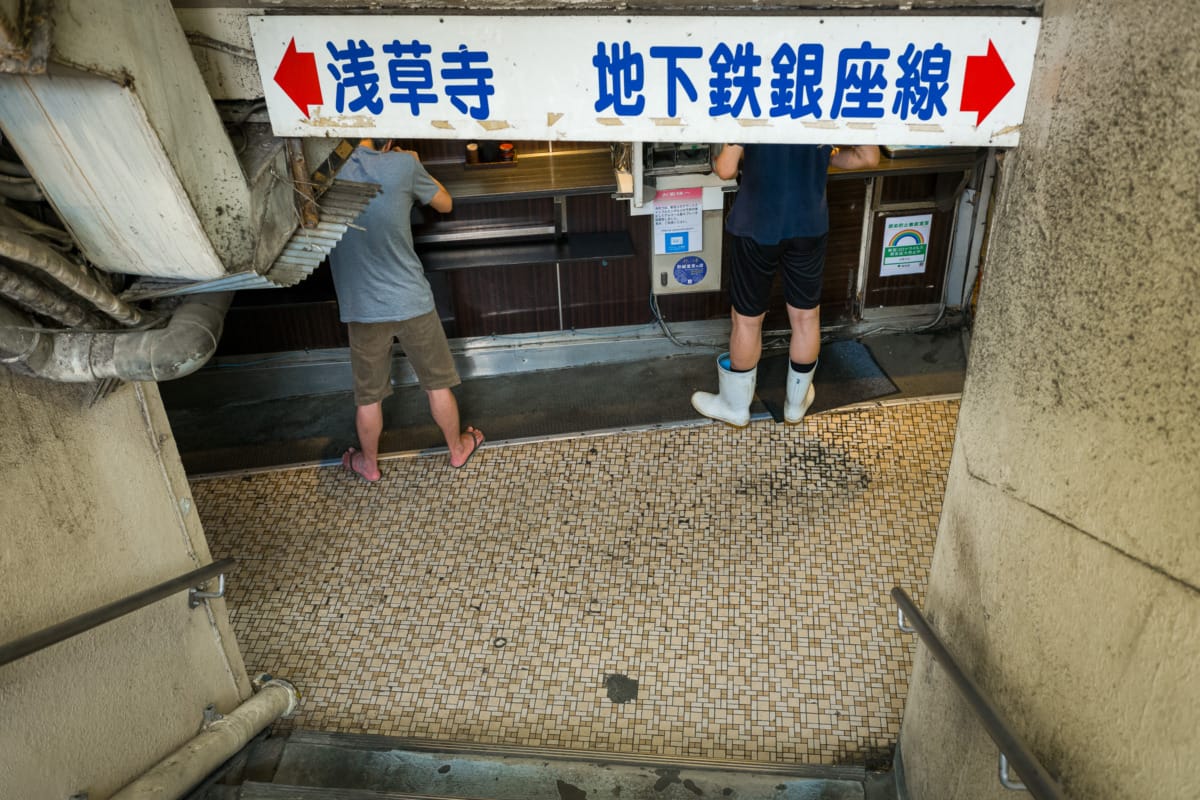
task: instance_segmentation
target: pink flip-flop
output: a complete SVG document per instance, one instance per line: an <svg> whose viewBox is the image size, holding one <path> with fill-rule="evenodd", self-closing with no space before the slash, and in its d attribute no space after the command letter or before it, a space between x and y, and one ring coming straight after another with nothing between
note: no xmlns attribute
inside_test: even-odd
<svg viewBox="0 0 1200 800"><path fill-rule="evenodd" d="M342 465L344 469L352 473L367 483L375 483L382 477L380 476L373 479L369 478L354 466L354 457L363 455L355 448L351 447L342 455Z"/></svg>

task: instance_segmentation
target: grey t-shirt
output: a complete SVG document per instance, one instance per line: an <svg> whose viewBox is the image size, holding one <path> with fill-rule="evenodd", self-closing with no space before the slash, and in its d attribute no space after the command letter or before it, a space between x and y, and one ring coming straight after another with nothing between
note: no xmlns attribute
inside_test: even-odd
<svg viewBox="0 0 1200 800"><path fill-rule="evenodd" d="M411 154L398 152L382 153L359 146L339 172L339 177L349 181L380 184L382 192L374 197L329 256L342 322L382 322L407 320L433 311L435 306L432 292L420 261L413 248L410 214L415 201L423 205L429 203L439 190L437 183Z"/></svg>

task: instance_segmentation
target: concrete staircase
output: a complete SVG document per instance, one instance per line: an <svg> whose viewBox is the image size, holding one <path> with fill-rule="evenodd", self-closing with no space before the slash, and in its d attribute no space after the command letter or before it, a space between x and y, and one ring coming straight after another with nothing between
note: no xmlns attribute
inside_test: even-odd
<svg viewBox="0 0 1200 800"><path fill-rule="evenodd" d="M534 748L479 747L366 735L298 732L259 741L220 782L192 795L195 800L535 800L699 800L899 800L891 773L872 772L860 767L796 767L623 756L601 757L595 753Z"/></svg>

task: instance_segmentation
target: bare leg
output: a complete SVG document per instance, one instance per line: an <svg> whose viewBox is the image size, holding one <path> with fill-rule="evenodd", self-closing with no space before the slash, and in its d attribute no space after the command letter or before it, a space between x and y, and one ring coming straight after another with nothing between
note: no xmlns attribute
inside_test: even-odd
<svg viewBox="0 0 1200 800"><path fill-rule="evenodd" d="M806 364L815 362L818 358L820 347L820 329L819 306L811 309L799 309L788 305L787 310L792 331L789 350L789 356L792 361L798 364Z"/></svg>
<svg viewBox="0 0 1200 800"><path fill-rule="evenodd" d="M368 480L373 481L379 478L380 474L377 462L379 441L383 427L382 402L356 407L355 422L361 449L358 459L351 455L350 466Z"/></svg>
<svg viewBox="0 0 1200 800"><path fill-rule="evenodd" d="M756 367L761 356L762 342L762 328L765 314L754 317L744 316L735 311L731 311L732 319L732 328L730 340L731 368L738 371L750 370Z"/></svg>
<svg viewBox="0 0 1200 800"><path fill-rule="evenodd" d="M469 426L466 432L462 432L458 406L453 393L449 388L443 389L427 390L431 413L446 441L449 451L451 465L455 467L462 466L475 449L483 440L482 433Z"/></svg>

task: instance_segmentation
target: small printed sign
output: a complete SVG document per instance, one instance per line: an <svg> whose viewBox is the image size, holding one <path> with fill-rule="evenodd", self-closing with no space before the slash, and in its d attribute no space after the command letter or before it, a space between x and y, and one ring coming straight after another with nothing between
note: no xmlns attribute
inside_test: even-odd
<svg viewBox="0 0 1200 800"><path fill-rule="evenodd" d="M708 265L702 258L695 256L686 256L675 263L673 270L673 276L678 283L685 286L692 286L701 282L708 273Z"/></svg>
<svg viewBox="0 0 1200 800"><path fill-rule="evenodd" d="M702 217L703 188L699 187L661 190L656 193L654 200L654 227L655 255L661 255L699 251L703 249Z"/></svg>
<svg viewBox="0 0 1200 800"><path fill-rule="evenodd" d="M886 218L880 273L880 277L891 277L925 272L932 214Z"/></svg>

